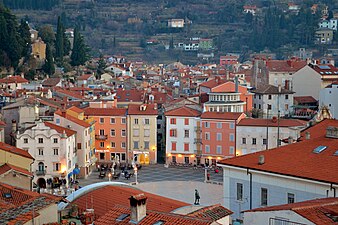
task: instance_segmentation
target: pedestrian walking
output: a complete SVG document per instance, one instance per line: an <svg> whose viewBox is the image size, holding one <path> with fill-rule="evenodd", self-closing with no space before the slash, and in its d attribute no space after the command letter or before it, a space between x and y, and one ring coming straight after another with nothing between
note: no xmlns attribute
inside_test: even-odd
<svg viewBox="0 0 338 225"><path fill-rule="evenodd" d="M195 200L194 204L197 205L201 204L199 203L200 201L200 197L199 193L197 189L195 189Z"/></svg>

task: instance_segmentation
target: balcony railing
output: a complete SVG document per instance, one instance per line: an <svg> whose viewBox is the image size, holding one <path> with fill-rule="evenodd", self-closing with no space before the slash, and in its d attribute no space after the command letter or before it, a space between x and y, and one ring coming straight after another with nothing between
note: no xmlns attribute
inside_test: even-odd
<svg viewBox="0 0 338 225"><path fill-rule="evenodd" d="M95 135L95 139L98 140L106 140L108 135Z"/></svg>
<svg viewBox="0 0 338 225"><path fill-rule="evenodd" d="M307 225L305 224L296 222L290 221L286 219L270 218L269 219L269 225Z"/></svg>
<svg viewBox="0 0 338 225"><path fill-rule="evenodd" d="M46 173L46 171L44 170L36 170L35 174L38 176L44 176Z"/></svg>
<svg viewBox="0 0 338 225"><path fill-rule="evenodd" d="M195 138L194 140L194 144L202 144L202 139L200 138Z"/></svg>

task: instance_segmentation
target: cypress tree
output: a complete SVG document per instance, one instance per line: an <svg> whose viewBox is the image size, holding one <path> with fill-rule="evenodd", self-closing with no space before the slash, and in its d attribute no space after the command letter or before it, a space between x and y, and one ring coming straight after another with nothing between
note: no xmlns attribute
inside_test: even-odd
<svg viewBox="0 0 338 225"><path fill-rule="evenodd" d="M29 27L26 21L22 20L21 21L19 28L19 33L21 38L21 42L22 50L21 56L26 57L29 55L29 51L31 40L30 34Z"/></svg>
<svg viewBox="0 0 338 225"><path fill-rule="evenodd" d="M60 62L62 64L64 53L64 29L62 25L61 19L60 15L58 18L57 27L56 37L55 44L55 57L59 63Z"/></svg>
<svg viewBox="0 0 338 225"><path fill-rule="evenodd" d="M51 49L50 44L47 44L46 47L46 56L45 63L43 67L44 72L50 75L54 74L55 72L55 68L53 60L52 52Z"/></svg>
<svg viewBox="0 0 338 225"><path fill-rule="evenodd" d="M72 52L71 57L71 64L72 66L76 66L83 65L88 59L88 52L89 50L87 46L84 42L84 40L83 36L79 33L78 28L79 27L75 27L74 32L74 40Z"/></svg>

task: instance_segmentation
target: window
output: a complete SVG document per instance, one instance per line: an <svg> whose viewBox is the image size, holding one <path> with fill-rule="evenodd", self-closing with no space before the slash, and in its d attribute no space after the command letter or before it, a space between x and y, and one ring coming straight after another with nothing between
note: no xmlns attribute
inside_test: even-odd
<svg viewBox="0 0 338 225"><path fill-rule="evenodd" d="M189 143L184 143L184 151L189 151Z"/></svg>
<svg viewBox="0 0 338 225"><path fill-rule="evenodd" d="M53 143L58 143L58 138L54 138L53 141Z"/></svg>
<svg viewBox="0 0 338 225"><path fill-rule="evenodd" d="M222 141L222 133L217 133L216 138L217 141Z"/></svg>
<svg viewBox="0 0 338 225"><path fill-rule="evenodd" d="M145 129L144 131L144 135L145 137L149 137L150 135L150 130L149 129Z"/></svg>
<svg viewBox="0 0 338 225"><path fill-rule="evenodd" d="M268 204L268 190L265 188L261 188L261 205L263 206L267 206Z"/></svg>
<svg viewBox="0 0 338 225"><path fill-rule="evenodd" d="M138 124L138 119L134 119L134 124Z"/></svg>
<svg viewBox="0 0 338 225"><path fill-rule="evenodd" d="M126 148L126 143L124 142L121 143L121 148Z"/></svg>
<svg viewBox="0 0 338 225"><path fill-rule="evenodd" d="M263 145L266 145L267 143L267 139L264 138L263 141Z"/></svg>
<svg viewBox="0 0 338 225"><path fill-rule="evenodd" d="M252 138L252 145L256 145L256 138Z"/></svg>
<svg viewBox="0 0 338 225"><path fill-rule="evenodd" d="M100 160L105 160L105 153L100 153L99 158L100 156Z"/></svg>
<svg viewBox="0 0 338 225"><path fill-rule="evenodd" d="M235 123L230 123L230 129L235 129Z"/></svg>
<svg viewBox="0 0 338 225"><path fill-rule="evenodd" d="M125 153L121 153L121 160L124 161L126 160L126 154Z"/></svg>
<svg viewBox="0 0 338 225"><path fill-rule="evenodd" d="M149 119L145 119L144 122L147 126L148 125L150 124L150 120Z"/></svg>
<svg viewBox="0 0 338 225"><path fill-rule="evenodd" d="M210 123L209 122L205 122L204 124L205 128L209 128L210 127Z"/></svg>
<svg viewBox="0 0 338 225"><path fill-rule="evenodd" d="M285 110L288 110L289 109L289 105L287 104L285 104Z"/></svg>
<svg viewBox="0 0 338 225"><path fill-rule="evenodd" d="M115 118L110 118L110 122L111 124L115 124Z"/></svg>
<svg viewBox="0 0 338 225"><path fill-rule="evenodd" d="M243 199L243 184L241 183L237 183L237 199L238 201L242 201Z"/></svg>
<svg viewBox="0 0 338 225"><path fill-rule="evenodd" d="M270 95L268 95L268 99L271 100L272 98L272 96Z"/></svg>
<svg viewBox="0 0 338 225"><path fill-rule="evenodd" d="M105 145L104 142L100 142L100 147L103 148L104 148Z"/></svg>
<svg viewBox="0 0 338 225"><path fill-rule="evenodd" d="M292 193L287 193L287 204L290 204L295 202L295 195Z"/></svg>
<svg viewBox="0 0 338 225"><path fill-rule="evenodd" d="M210 134L211 133L207 132L205 134L205 140L210 140Z"/></svg>
<svg viewBox="0 0 338 225"><path fill-rule="evenodd" d="M272 108L271 104L268 104L267 107L268 110L271 110Z"/></svg>
<svg viewBox="0 0 338 225"><path fill-rule="evenodd" d="M54 155L58 155L58 149L56 147L54 150L53 148Z"/></svg>
<svg viewBox="0 0 338 225"><path fill-rule="evenodd" d="M234 155L235 154L235 150L234 146L230 146L229 153L229 154Z"/></svg>
<svg viewBox="0 0 338 225"><path fill-rule="evenodd" d="M38 153L41 157L43 154L43 148L39 148L38 151Z"/></svg>
<svg viewBox="0 0 338 225"><path fill-rule="evenodd" d="M104 118L100 118L99 120L102 125L104 122Z"/></svg>
<svg viewBox="0 0 338 225"><path fill-rule="evenodd" d="M189 119L187 118L184 119L184 124L187 125L189 125Z"/></svg>
<svg viewBox="0 0 338 225"><path fill-rule="evenodd" d="M44 171L45 169L44 163L43 162L39 162L38 165L38 171Z"/></svg>
<svg viewBox="0 0 338 225"><path fill-rule="evenodd" d="M289 97L286 93L285 98L287 101L289 98Z"/></svg>
<svg viewBox="0 0 338 225"><path fill-rule="evenodd" d="M43 143L43 138L38 138L38 143Z"/></svg>
<svg viewBox="0 0 338 225"><path fill-rule="evenodd" d="M115 142L111 142L111 148L115 148L116 146Z"/></svg>
<svg viewBox="0 0 338 225"><path fill-rule="evenodd" d="M139 135L139 129L133 129L133 135L134 137L138 137Z"/></svg>
<svg viewBox="0 0 338 225"><path fill-rule="evenodd" d="M172 151L176 151L176 142L171 142L171 149Z"/></svg>
<svg viewBox="0 0 338 225"><path fill-rule="evenodd" d="M100 135L104 135L105 134L104 129L100 129L99 132Z"/></svg>
<svg viewBox="0 0 338 225"><path fill-rule="evenodd" d="M28 143L28 138L24 138L23 141L24 143Z"/></svg>
<svg viewBox="0 0 338 225"><path fill-rule="evenodd" d="M122 124L126 124L126 118L122 118L121 122Z"/></svg>
<svg viewBox="0 0 338 225"><path fill-rule="evenodd" d="M81 147L81 143L77 143L77 149L81 149L82 145Z"/></svg>
<svg viewBox="0 0 338 225"><path fill-rule="evenodd" d="M170 137L177 137L177 130L175 129L171 129L170 132Z"/></svg>
<svg viewBox="0 0 338 225"><path fill-rule="evenodd" d="M134 149L138 149L139 147L139 142L138 141L134 141Z"/></svg>
<svg viewBox="0 0 338 225"><path fill-rule="evenodd" d="M149 141L145 141L144 144L144 149L150 150L149 149Z"/></svg>
<svg viewBox="0 0 338 225"><path fill-rule="evenodd" d="M185 164L189 164L189 157L184 157L184 160Z"/></svg>
<svg viewBox="0 0 338 225"><path fill-rule="evenodd" d="M246 138L242 138L242 144L246 144Z"/></svg>
<svg viewBox="0 0 338 225"><path fill-rule="evenodd" d="M59 125L60 123L60 119L58 117L56 120L56 124Z"/></svg>
<svg viewBox="0 0 338 225"><path fill-rule="evenodd" d="M171 118L170 120L170 124L176 124L176 118Z"/></svg>
<svg viewBox="0 0 338 225"><path fill-rule="evenodd" d="M121 136L124 137L126 136L126 130L121 130Z"/></svg>
<svg viewBox="0 0 338 225"><path fill-rule="evenodd" d="M175 163L176 163L176 156L172 156L172 162Z"/></svg>
<svg viewBox="0 0 338 225"><path fill-rule="evenodd" d="M210 146L209 145L205 145L205 153L210 153Z"/></svg>
<svg viewBox="0 0 338 225"><path fill-rule="evenodd" d="M230 134L229 138L230 140L230 142L234 142L235 141L234 134Z"/></svg>
<svg viewBox="0 0 338 225"><path fill-rule="evenodd" d="M222 146L217 146L216 150L217 154L222 154Z"/></svg>
<svg viewBox="0 0 338 225"><path fill-rule="evenodd" d="M189 138L189 130L184 130L184 136L185 138Z"/></svg>
<svg viewBox="0 0 338 225"><path fill-rule="evenodd" d="M53 171L60 171L61 167L61 164L59 163L53 163Z"/></svg>
<svg viewBox="0 0 338 225"><path fill-rule="evenodd" d="M261 95L258 95L259 99L261 99Z"/></svg>
<svg viewBox="0 0 338 225"><path fill-rule="evenodd" d="M111 129L111 133L110 131L111 135L112 136L114 137L116 134L115 129Z"/></svg>

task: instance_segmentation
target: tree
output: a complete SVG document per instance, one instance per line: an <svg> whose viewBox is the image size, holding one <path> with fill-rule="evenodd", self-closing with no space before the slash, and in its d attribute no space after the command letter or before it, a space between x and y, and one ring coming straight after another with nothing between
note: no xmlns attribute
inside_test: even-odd
<svg viewBox="0 0 338 225"><path fill-rule="evenodd" d="M100 75L104 73L104 69L106 68L106 63L102 54L100 54L100 59L98 61L97 75ZM99 79L99 77L96 78Z"/></svg>
<svg viewBox="0 0 338 225"><path fill-rule="evenodd" d="M46 56L45 63L43 67L44 72L47 74L51 75L55 73L55 69L53 57L51 49L50 44L47 44L46 47Z"/></svg>
<svg viewBox="0 0 338 225"><path fill-rule="evenodd" d="M74 32L74 40L72 52L71 57L71 65L73 66L77 66L82 65L87 61L89 56L88 55L89 50L86 44L85 44L83 36L79 33L78 27L75 27Z"/></svg>
<svg viewBox="0 0 338 225"><path fill-rule="evenodd" d="M61 65L63 61L64 51L64 29L62 25L61 19L60 15L58 18L57 25L57 29L55 43L55 57L57 61L58 61Z"/></svg>
<svg viewBox="0 0 338 225"><path fill-rule="evenodd" d="M50 46L54 46L55 36L55 34L51 26L50 25L46 25L44 26L43 26L38 29L39 31L39 35L46 44L50 44Z"/></svg>
<svg viewBox="0 0 338 225"><path fill-rule="evenodd" d="M21 21L19 28L19 32L21 39L22 51L21 55L24 57L27 57L29 54L29 50L31 41L30 30L29 32L29 27L26 21L22 20Z"/></svg>
<svg viewBox="0 0 338 225"><path fill-rule="evenodd" d="M169 49L174 49L174 41L173 36L172 36L169 43Z"/></svg>

